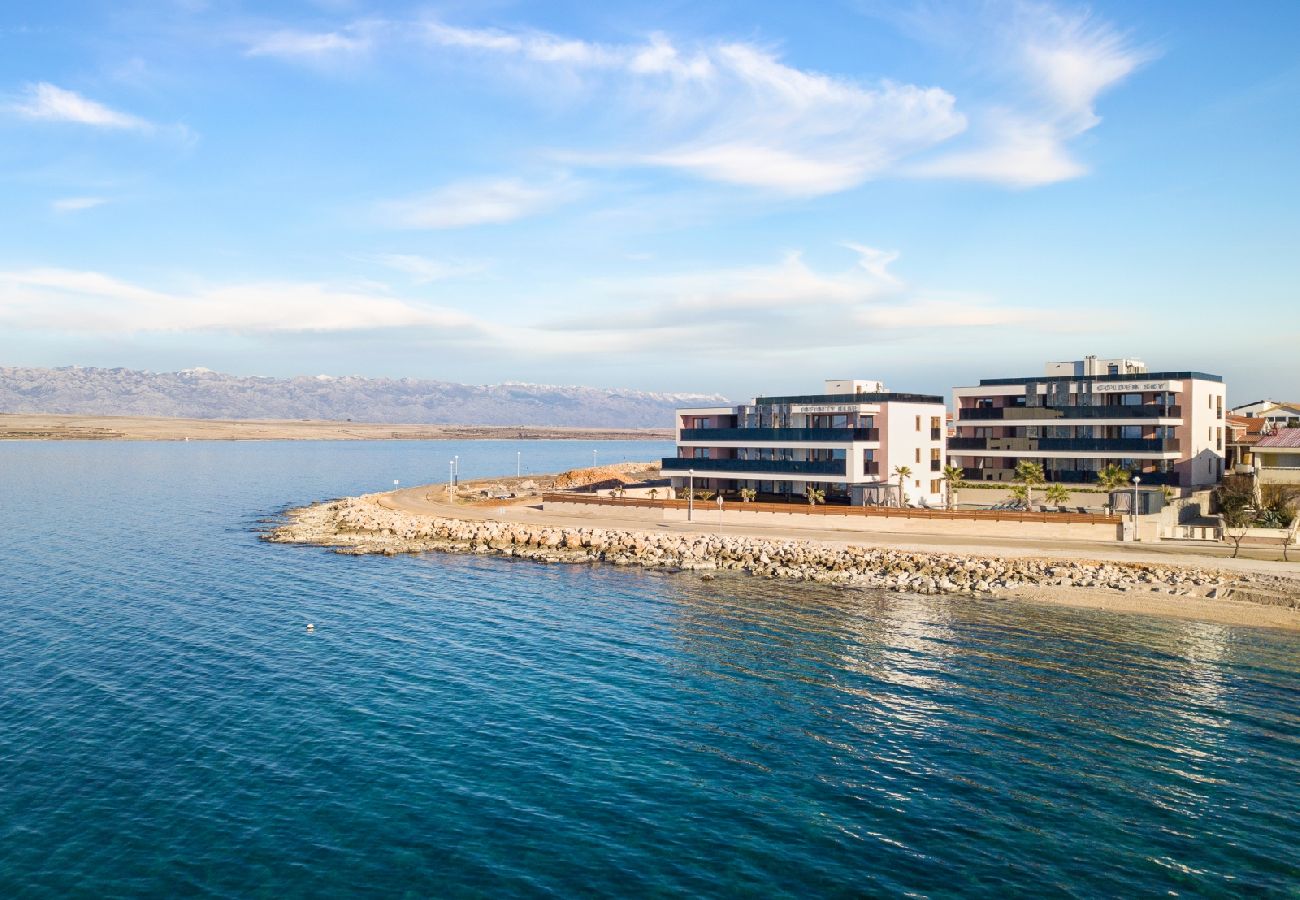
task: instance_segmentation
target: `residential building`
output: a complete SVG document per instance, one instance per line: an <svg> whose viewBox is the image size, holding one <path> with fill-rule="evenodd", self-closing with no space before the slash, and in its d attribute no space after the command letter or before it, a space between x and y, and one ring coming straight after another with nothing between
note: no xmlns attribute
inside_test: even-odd
<svg viewBox="0 0 1300 900"><path fill-rule="evenodd" d="M692 482L696 489L733 495L743 488L755 489L761 499L802 500L808 487L824 491L827 503L898 503L902 494L908 504L938 506L943 498L942 471L946 454L945 405L940 396L889 392L876 380L828 380L820 394L760 397L740 405L677 409L677 456L663 460L663 470L678 492ZM896 474L900 467L911 472L904 479Z"/></svg>
<svg viewBox="0 0 1300 900"><path fill-rule="evenodd" d="M1225 418L1227 439L1226 450L1225 471L1246 474L1253 471L1253 447L1261 438L1274 430L1264 418L1255 418L1228 413Z"/></svg>
<svg viewBox="0 0 1300 900"><path fill-rule="evenodd" d="M1274 433L1261 437L1254 446L1254 459L1260 485L1300 485L1300 427L1278 429Z"/></svg>
<svg viewBox="0 0 1300 900"><path fill-rule="evenodd" d="M1232 409L1231 413L1256 418L1262 418L1274 428L1293 428L1300 427L1300 403L1281 403L1269 400L1261 400L1239 406Z"/></svg>
<svg viewBox="0 0 1300 900"><path fill-rule="evenodd" d="M982 379L978 386L954 388L957 436L949 440L950 461L964 469L967 480L1011 482L1019 460L1040 462L1049 481L1089 484L1097 481L1097 472L1112 463L1139 475L1144 484L1195 488L1216 484L1224 472L1225 440L1225 387L1220 376L1196 372L1150 372L1141 360L1088 357L1083 360L1047 363L1044 375Z"/></svg>

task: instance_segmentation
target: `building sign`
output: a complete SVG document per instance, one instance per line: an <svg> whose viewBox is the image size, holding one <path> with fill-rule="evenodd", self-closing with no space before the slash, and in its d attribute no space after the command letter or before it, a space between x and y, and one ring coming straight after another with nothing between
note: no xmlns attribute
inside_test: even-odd
<svg viewBox="0 0 1300 900"><path fill-rule="evenodd" d="M1179 391L1183 388L1181 382L1165 381L1149 381L1145 382L1114 382L1092 383L1091 388L1094 393L1128 393L1151 392L1164 392Z"/></svg>
<svg viewBox="0 0 1300 900"><path fill-rule="evenodd" d="M863 412L875 411L875 407L869 407L863 404L832 404L828 405L792 405L791 414L849 414Z"/></svg>

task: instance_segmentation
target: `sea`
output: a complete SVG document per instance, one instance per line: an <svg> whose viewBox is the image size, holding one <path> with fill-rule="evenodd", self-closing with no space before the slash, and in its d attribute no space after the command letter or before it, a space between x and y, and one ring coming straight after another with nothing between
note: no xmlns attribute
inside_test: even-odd
<svg viewBox="0 0 1300 900"><path fill-rule="evenodd" d="M444 479L456 455L464 477L548 471L664 454L668 445L640 441L0 443L0 897L721 897L1300 896L1300 638L1295 633L1002 601L896 594L759 580L453 555L356 557L259 541L258 529L292 504Z"/></svg>

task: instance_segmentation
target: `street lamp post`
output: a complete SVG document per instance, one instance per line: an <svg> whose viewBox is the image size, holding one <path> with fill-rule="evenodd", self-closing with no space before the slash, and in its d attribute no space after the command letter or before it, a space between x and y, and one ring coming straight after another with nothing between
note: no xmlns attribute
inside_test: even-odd
<svg viewBox="0 0 1300 900"><path fill-rule="evenodd" d="M459 484L459 456L455 455L453 460L454 468L454 482L457 487Z"/></svg>
<svg viewBox="0 0 1300 900"><path fill-rule="evenodd" d="M517 477L521 477L521 451L517 451Z"/></svg>
<svg viewBox="0 0 1300 900"><path fill-rule="evenodd" d="M448 498L449 502L454 502L455 472L455 464L453 460L449 460Z"/></svg>
<svg viewBox="0 0 1300 900"><path fill-rule="evenodd" d="M693 486L694 470L689 468L688 473L688 522L692 521L693 517L693 506L694 490Z"/></svg>
<svg viewBox="0 0 1300 900"><path fill-rule="evenodd" d="M1138 541L1138 521L1137 517L1138 513L1137 509L1138 505L1138 486L1140 482L1139 476L1134 475L1132 480L1133 486L1132 520L1133 526L1133 540Z"/></svg>

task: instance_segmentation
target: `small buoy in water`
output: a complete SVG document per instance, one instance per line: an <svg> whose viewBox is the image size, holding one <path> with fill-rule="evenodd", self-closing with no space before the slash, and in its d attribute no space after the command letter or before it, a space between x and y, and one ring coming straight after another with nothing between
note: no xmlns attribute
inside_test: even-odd
<svg viewBox="0 0 1300 900"><path fill-rule="evenodd" d="M312 623L307 623L306 628L307 632L314 632L314 624Z"/></svg>

